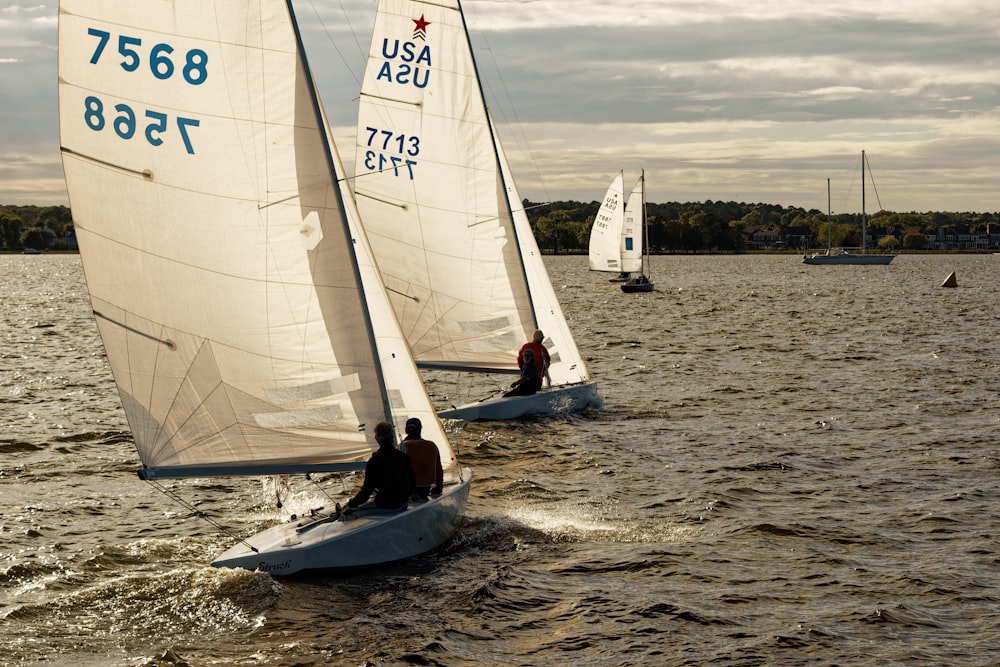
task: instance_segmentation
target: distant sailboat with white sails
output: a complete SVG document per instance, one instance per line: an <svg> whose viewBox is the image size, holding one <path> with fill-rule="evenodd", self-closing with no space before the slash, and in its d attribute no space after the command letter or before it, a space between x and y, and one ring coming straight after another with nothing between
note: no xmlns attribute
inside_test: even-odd
<svg viewBox="0 0 1000 667"><path fill-rule="evenodd" d="M625 215L624 178L622 171L612 180L596 214L590 233L588 258L590 271L611 272L617 274L613 281L623 281L628 277L622 264L622 239Z"/></svg>
<svg viewBox="0 0 1000 667"><path fill-rule="evenodd" d="M644 171L633 187L626 202L624 198L623 174L621 171L611 182L592 225L589 243L589 266L592 271L613 272L617 274L611 281L624 283L622 289L627 292L652 291L653 283L649 280L648 239L645 200Z"/></svg>
<svg viewBox="0 0 1000 667"><path fill-rule="evenodd" d="M533 395L507 398L495 396L440 411L442 417L466 419L503 419L577 411L600 403L599 395L576 345L543 264L481 88L460 2L456 1L380 0L360 98L354 190L359 208L393 306L419 368L467 373L517 373L517 349L541 329L552 360L549 369L550 385Z"/></svg>
<svg viewBox="0 0 1000 667"><path fill-rule="evenodd" d="M626 205L622 235L622 266L627 276L627 280L621 284L621 290L626 293L653 292L654 284L650 278L651 264L649 256L648 219L646 211L644 170L631 192Z"/></svg>

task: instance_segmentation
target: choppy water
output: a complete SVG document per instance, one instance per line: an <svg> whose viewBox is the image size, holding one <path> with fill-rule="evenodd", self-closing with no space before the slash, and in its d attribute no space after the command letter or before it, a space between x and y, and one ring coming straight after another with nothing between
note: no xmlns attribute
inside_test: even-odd
<svg viewBox="0 0 1000 667"><path fill-rule="evenodd" d="M549 271L607 405L604 411L548 421L453 425L452 440L476 473L465 526L442 552L382 570L348 577L287 580L205 566L231 539L134 477L135 457L86 301L78 256L0 256L0 665L592 665L994 665L1000 652L1000 352L997 339L1000 291L999 256L903 256L887 267L807 267L791 256L655 257L653 294L624 295L575 257L549 258ZM175 481L170 487L238 533L248 533L277 519L272 497L254 480ZM956 270L959 288L939 287ZM432 390L444 401L449 388L436 381Z"/></svg>

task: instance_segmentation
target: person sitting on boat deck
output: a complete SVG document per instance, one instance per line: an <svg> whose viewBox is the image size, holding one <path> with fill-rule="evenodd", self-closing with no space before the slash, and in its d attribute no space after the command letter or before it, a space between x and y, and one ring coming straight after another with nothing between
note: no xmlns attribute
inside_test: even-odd
<svg viewBox="0 0 1000 667"><path fill-rule="evenodd" d="M504 397L521 396L535 394L541 387L541 377L534 359L534 352L530 349L523 350L523 364L520 377L511 385L511 389L502 395Z"/></svg>
<svg viewBox="0 0 1000 667"><path fill-rule="evenodd" d="M413 491L415 484L412 464L408 455L394 446L393 427L387 422L382 421L375 425L374 433L379 449L371 456L366 465L363 485L359 492L348 501L348 510L352 510L365 504L374 491L374 506L384 509L404 509Z"/></svg>
<svg viewBox="0 0 1000 667"><path fill-rule="evenodd" d="M533 334L533 340L522 345L518 353L518 367L523 370L524 366L524 354L528 349L533 352L534 359L538 369L540 382L544 378L548 378L548 369L551 361L549 352L542 343L544 339L544 333L540 330L535 330Z"/></svg>
<svg viewBox="0 0 1000 667"><path fill-rule="evenodd" d="M401 444L401 448L410 458L414 470L415 484L414 499L427 499L431 495L441 495L443 487L443 470L437 445L432 441L421 438L422 424L419 418L413 417L406 421L405 426L406 436Z"/></svg>

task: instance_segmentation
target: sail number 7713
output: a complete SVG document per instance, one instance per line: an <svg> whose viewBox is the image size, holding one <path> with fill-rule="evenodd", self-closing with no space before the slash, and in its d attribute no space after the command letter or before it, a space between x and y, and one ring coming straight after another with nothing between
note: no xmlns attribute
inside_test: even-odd
<svg viewBox="0 0 1000 667"><path fill-rule="evenodd" d="M366 127L368 150L365 151L364 167L369 171L382 172L392 171L395 176L407 175L411 181L414 177L413 167L418 163L413 158L420 153L420 141L419 137L371 127Z"/></svg>

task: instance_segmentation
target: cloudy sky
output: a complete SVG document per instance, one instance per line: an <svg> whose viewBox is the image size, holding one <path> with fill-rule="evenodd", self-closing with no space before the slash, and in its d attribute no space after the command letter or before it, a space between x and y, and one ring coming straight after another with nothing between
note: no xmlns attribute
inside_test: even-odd
<svg viewBox="0 0 1000 667"><path fill-rule="evenodd" d="M834 212L860 211L860 154L866 150L877 195L868 187L868 210L921 211L1000 211L1000 11L995 0L695 0L464 0L466 16L486 92L508 150L521 195L535 201L600 199L614 174L623 169L629 183L645 168L649 202L731 200L826 208L826 178L831 179ZM59 157L56 100L57 4L13 4L0 2L0 204L67 204ZM346 162L351 164L357 93L375 8L374 0L294 0L328 112Z"/></svg>

